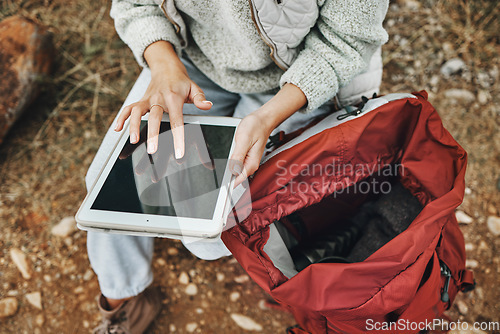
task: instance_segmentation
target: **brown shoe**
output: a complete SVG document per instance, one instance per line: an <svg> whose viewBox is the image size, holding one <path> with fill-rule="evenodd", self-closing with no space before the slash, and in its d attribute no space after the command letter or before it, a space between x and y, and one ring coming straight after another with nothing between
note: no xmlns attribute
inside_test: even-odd
<svg viewBox="0 0 500 334"><path fill-rule="evenodd" d="M143 334L160 311L161 303L160 292L158 288L147 288L144 292L125 302L114 310L109 311L105 309L106 302L105 297L101 294L97 299L99 310L102 316L102 323L94 329L93 334Z"/></svg>

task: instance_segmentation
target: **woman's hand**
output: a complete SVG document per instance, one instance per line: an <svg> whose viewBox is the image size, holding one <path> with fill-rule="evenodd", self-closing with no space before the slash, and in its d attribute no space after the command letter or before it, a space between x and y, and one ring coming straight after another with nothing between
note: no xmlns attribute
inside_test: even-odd
<svg viewBox="0 0 500 334"><path fill-rule="evenodd" d="M260 113L254 112L242 119L236 131L235 138L235 148L230 159L231 163L230 167L234 175L237 175L235 182L235 186L240 184L258 169L269 136L273 129L269 123L266 127L266 120L261 118L262 117Z"/></svg>
<svg viewBox="0 0 500 334"><path fill-rule="evenodd" d="M231 157L230 167L233 174L237 176L235 182L235 187L240 184L258 169L269 136L275 128L299 109L306 104L307 100L303 92L295 85L287 83L283 87L275 96L260 108L243 118L236 131L235 138L235 148Z"/></svg>
<svg viewBox="0 0 500 334"><path fill-rule="evenodd" d="M209 110L212 106L212 102L207 101L201 88L190 79L184 66L170 43L163 41L159 41L152 44L146 49L144 56L151 70L151 81L142 99L137 102L125 107L116 122L115 131L121 131L126 120L130 117L130 141L133 145L139 141L141 117L149 111L147 142L147 152L151 154L156 153L158 146L158 138L163 111L168 113L172 130L176 160L184 157L184 126L182 109L184 103L193 103L198 109Z"/></svg>

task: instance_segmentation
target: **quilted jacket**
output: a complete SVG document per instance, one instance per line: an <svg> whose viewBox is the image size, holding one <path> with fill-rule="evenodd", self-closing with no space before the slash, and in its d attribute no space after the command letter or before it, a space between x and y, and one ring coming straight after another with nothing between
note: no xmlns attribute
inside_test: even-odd
<svg viewBox="0 0 500 334"><path fill-rule="evenodd" d="M252 11L252 19L263 41L270 47L271 51L270 55L274 62L285 71L292 64L298 53L298 47L304 38L315 24L319 14L319 8L316 0L287 1L261 0L249 0ZM163 0L160 5L165 15L174 26L178 35L181 39L181 43L185 45L187 38L186 26L181 16L175 7L174 0Z"/></svg>

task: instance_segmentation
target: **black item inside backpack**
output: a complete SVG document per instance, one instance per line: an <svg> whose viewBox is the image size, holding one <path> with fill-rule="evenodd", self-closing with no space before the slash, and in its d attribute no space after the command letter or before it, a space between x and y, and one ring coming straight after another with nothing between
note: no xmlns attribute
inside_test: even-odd
<svg viewBox="0 0 500 334"><path fill-rule="evenodd" d="M300 271L313 263L336 262L350 263L363 261L396 236L406 230L423 208L421 204L399 181L396 170L393 166L344 190L325 197L321 202L298 211L274 223L292 258L296 270Z"/></svg>

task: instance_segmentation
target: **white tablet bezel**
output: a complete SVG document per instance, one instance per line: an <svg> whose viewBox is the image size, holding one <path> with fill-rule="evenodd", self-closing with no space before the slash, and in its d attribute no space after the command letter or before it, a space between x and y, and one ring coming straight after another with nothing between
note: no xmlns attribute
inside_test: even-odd
<svg viewBox="0 0 500 334"><path fill-rule="evenodd" d="M182 217L174 217L141 213L130 213L114 211L108 211L91 209L92 204L99 193L125 143L129 140L129 125L128 120L120 137L95 182L85 198L76 215L78 227L84 230L95 230L122 233L134 235L151 235L164 237L180 238L184 237L214 238L221 234L224 223L224 214L227 210L227 202L235 180L227 165L234 148L234 135L217 199L216 205L212 219L206 219ZM229 117L213 116L184 115L184 122L198 124L236 127L242 119ZM168 114L164 113L162 121L169 121ZM149 113L141 118L147 121Z"/></svg>

